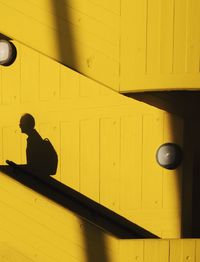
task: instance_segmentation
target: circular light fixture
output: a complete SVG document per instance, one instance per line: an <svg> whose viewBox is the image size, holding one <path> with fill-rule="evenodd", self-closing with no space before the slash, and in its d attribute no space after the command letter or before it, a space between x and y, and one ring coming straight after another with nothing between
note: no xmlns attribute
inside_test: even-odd
<svg viewBox="0 0 200 262"><path fill-rule="evenodd" d="M156 159L159 165L167 169L175 169L180 165L182 158L182 152L181 148L177 144L171 143L165 143L159 147L156 153Z"/></svg>
<svg viewBox="0 0 200 262"><path fill-rule="evenodd" d="M8 40L2 39L0 41L0 65L2 65L6 66L10 65L14 62L16 57L16 52L17 54L16 50L15 45L14 47L13 43L9 42Z"/></svg>

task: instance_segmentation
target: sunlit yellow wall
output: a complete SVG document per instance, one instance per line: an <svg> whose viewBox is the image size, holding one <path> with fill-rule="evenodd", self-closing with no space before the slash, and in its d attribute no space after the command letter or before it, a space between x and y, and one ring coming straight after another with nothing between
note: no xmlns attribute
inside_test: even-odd
<svg viewBox="0 0 200 262"><path fill-rule="evenodd" d="M17 48L18 54L17 59L14 64L9 67L0 67L1 86L0 125L1 130L0 135L2 143L0 147L1 164L7 159L12 160L18 163L25 163L26 135L20 133L19 120L22 114L28 112L35 116L36 128L44 138L49 138L55 146L59 159L59 167L55 178L90 197L136 223L162 237L176 237L180 235L181 211L181 168L174 171L167 171L163 169L156 163L155 156L157 148L164 142L175 142L182 145L182 122L181 118L130 98L125 97L69 69L39 53L14 41Z"/></svg>
<svg viewBox="0 0 200 262"><path fill-rule="evenodd" d="M115 89L119 89L119 63L120 29L120 0L98 1L100 0L63 0L59 1L55 0L29 0L31 1L21 0L17 1L13 0L0 0L0 14L2 22L0 28L0 33L3 33L57 60L94 79Z"/></svg>
<svg viewBox="0 0 200 262"><path fill-rule="evenodd" d="M73 213L58 206L54 203L5 176L0 173L0 193L1 197L0 204L1 219L0 228L0 262L42 262L46 261L51 262L60 262L64 261L73 262L87 262L92 261L100 262L104 261L113 262L136 261L147 262L178 262L187 261L198 262L200 259L200 240L193 239L177 240L123 240L117 239L111 236L73 214Z"/></svg>
<svg viewBox="0 0 200 262"><path fill-rule="evenodd" d="M119 245L120 251L119 253L120 259L119 261L127 261L156 262L178 262L187 261L198 262L200 259L200 244L199 240L192 239L186 239L184 240L144 240L146 241L140 240L121 240Z"/></svg>
<svg viewBox="0 0 200 262"><path fill-rule="evenodd" d="M178 89L199 89L199 45L200 35L199 22L200 3L196 0L151 0L111 0L107 1L91 0L63 0L59 1L53 0L0 0L0 12L1 20L0 33L7 35L44 54L64 64L89 77L110 87L115 90L123 92L153 90Z"/></svg>
<svg viewBox="0 0 200 262"><path fill-rule="evenodd" d="M110 236L95 226L90 224L66 209L65 209L50 201L44 197L21 185L17 182L0 173L0 196L1 194L0 207L1 220L0 227L0 262L46 262L60 262L64 261L75 262L82 261L80 262L95 261L99 262L104 261L117 261L118 244L117 239Z"/></svg>
<svg viewBox="0 0 200 262"><path fill-rule="evenodd" d="M120 87L120 91L135 91L165 89L190 89L195 88L199 89L199 76L200 68L199 63L200 51L200 31L199 22L200 2L196 0L153 0L149 1L145 0L122 0L121 19L122 23L121 38L121 64Z"/></svg>

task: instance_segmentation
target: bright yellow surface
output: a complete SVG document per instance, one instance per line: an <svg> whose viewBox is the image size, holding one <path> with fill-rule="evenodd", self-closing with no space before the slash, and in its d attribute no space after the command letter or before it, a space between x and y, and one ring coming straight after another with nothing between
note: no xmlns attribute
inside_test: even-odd
<svg viewBox="0 0 200 262"><path fill-rule="evenodd" d="M0 125L0 135L2 143L0 149L1 163L4 164L6 159L12 160L18 163L26 163L26 135L20 133L19 122L21 115L27 112L34 116L36 123L36 128L43 138L49 138L55 147L59 157L59 165L56 176L57 179L145 228L162 237L179 237L181 221L181 168L174 171L165 171L156 162L155 156L157 148L164 142L175 142L182 145L182 119L176 116L130 98L125 97L69 69L37 52L14 41L18 51L18 57L14 64L9 67L0 67L1 84Z"/></svg>
<svg viewBox="0 0 200 262"><path fill-rule="evenodd" d="M122 262L126 261L130 262L134 261L145 262L180 262L187 261L198 262L200 258L200 240L193 239L177 240L121 240L113 237L78 217L73 213L59 206L53 202L27 188L15 181L0 173L0 212L1 216L0 231L0 262L42 262L46 261L51 262L61 262L65 261L72 262L86 262L90 261L100 262L104 261L109 262Z"/></svg>
<svg viewBox="0 0 200 262"><path fill-rule="evenodd" d="M200 4L199 0L154 0L150 1L142 0L111 0L107 1L91 0L63 0L59 1L53 0L0 0L0 11L1 21L0 32L50 57L103 84L115 90L122 92L153 90L199 89L200 71L199 63L200 37L199 20Z"/></svg>
<svg viewBox="0 0 200 262"><path fill-rule="evenodd" d="M66 261L72 262L79 261L102 261L101 259L113 257L111 261L116 261L117 253L118 249L117 240L107 234L94 226L83 220L71 212L50 201L44 197L21 185L17 182L1 174L0 177L0 193L1 197L0 204L1 221L0 226L0 262L10 261L23 262L31 261L42 262L46 261L50 262L57 261L61 262Z"/></svg>
<svg viewBox="0 0 200 262"><path fill-rule="evenodd" d="M200 2L196 0L156 0L148 1L142 0L138 1L122 0L121 19L121 60L120 91L124 92L131 91L178 89L200 89L199 82L200 78L199 74L200 70L199 64L200 36L199 18Z"/></svg>
<svg viewBox="0 0 200 262"><path fill-rule="evenodd" d="M0 27L0 32L50 57L86 75L115 89L119 89L119 63L120 29L120 0L101 1L95 0L66 0L59 1L49 0L22 0L18 1L12 0L0 0L0 15L3 22Z"/></svg>

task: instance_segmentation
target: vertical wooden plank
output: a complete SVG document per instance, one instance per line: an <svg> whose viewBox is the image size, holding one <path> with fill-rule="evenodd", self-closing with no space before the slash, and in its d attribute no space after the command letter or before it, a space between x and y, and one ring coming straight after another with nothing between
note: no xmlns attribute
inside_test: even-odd
<svg viewBox="0 0 200 262"><path fill-rule="evenodd" d="M168 262L180 262L184 261L182 259L182 241L184 240L178 239L174 240L170 240L170 261Z"/></svg>
<svg viewBox="0 0 200 262"><path fill-rule="evenodd" d="M24 46L21 50L21 102L24 103L36 102L38 100L39 96L39 54L33 50Z"/></svg>
<svg viewBox="0 0 200 262"><path fill-rule="evenodd" d="M1 124L0 129L0 139L2 146L1 144L0 151L0 163L3 164L5 163L5 161L3 157L3 128Z"/></svg>
<svg viewBox="0 0 200 262"><path fill-rule="evenodd" d="M79 79L80 77L78 73L66 67L67 66L60 65L60 98L63 99L77 97L79 94Z"/></svg>
<svg viewBox="0 0 200 262"><path fill-rule="evenodd" d="M200 6L200 2L197 0L189 0L187 8L189 9L187 10L188 16L188 22L187 20L188 25L187 52L187 73L198 73L200 69L199 67L200 57L199 45L200 39L200 35L199 20Z"/></svg>
<svg viewBox="0 0 200 262"><path fill-rule="evenodd" d="M21 162L21 142L20 131L14 126L9 126L7 127L3 127L2 134L2 139L3 143L2 147L3 155L3 161L7 160L8 159L20 164Z"/></svg>
<svg viewBox="0 0 200 262"><path fill-rule="evenodd" d="M125 86L129 86L133 84L135 77L138 77L138 74L143 75L146 71L146 54L147 20L147 0L136 1L122 0L121 27L121 34L122 32L121 41L121 52L120 56L121 66L121 87Z"/></svg>
<svg viewBox="0 0 200 262"><path fill-rule="evenodd" d="M186 262L188 261L195 262L199 261L195 255L197 255L196 248L196 241L193 239L179 239L175 240L170 240L170 262Z"/></svg>
<svg viewBox="0 0 200 262"><path fill-rule="evenodd" d="M17 57L14 63L11 65L7 67L2 67L2 103L5 104L14 104L20 101L20 83L21 85L20 76L20 53L21 45L16 42L14 42L15 45L17 49Z"/></svg>
<svg viewBox="0 0 200 262"><path fill-rule="evenodd" d="M40 135L41 135L43 139L48 138L51 143L53 146L58 156L58 165L56 175L55 175L52 177L60 181L60 161L59 163L60 157L60 128L58 123L56 122L50 122L48 123L40 123L39 127Z"/></svg>
<svg viewBox="0 0 200 262"><path fill-rule="evenodd" d="M161 28L160 57L160 72L163 73L172 73L173 65L173 44L174 38L173 40L174 34L174 0L164 0L166 1L161 1Z"/></svg>
<svg viewBox="0 0 200 262"><path fill-rule="evenodd" d="M159 0L153 0L148 2L147 21L147 66L146 70L147 74L155 73L159 73L160 71L160 21L161 9L160 4L161 6L161 1Z"/></svg>
<svg viewBox="0 0 200 262"><path fill-rule="evenodd" d="M125 117L122 117L121 122L121 153L120 157L121 161L120 174L120 209L125 210L130 210L141 207L141 190L142 168L142 116L129 116Z"/></svg>
<svg viewBox="0 0 200 262"><path fill-rule="evenodd" d="M71 187L77 190L79 190L79 162L80 164L79 157L79 123L75 122L69 122L71 121L67 122L62 122L61 125L61 149L60 158L61 178L61 182L62 182Z"/></svg>
<svg viewBox="0 0 200 262"><path fill-rule="evenodd" d="M120 141L120 122L118 118L102 118L100 121L100 202L104 205L113 210L118 210L119 206L119 157L120 145L119 147Z"/></svg>
<svg viewBox="0 0 200 262"><path fill-rule="evenodd" d="M175 3L174 30L174 53L173 72L176 73L185 73L186 69L186 48L187 28L187 1L189 0L177 0L173 3Z"/></svg>
<svg viewBox="0 0 200 262"><path fill-rule="evenodd" d="M84 194L98 202L99 202L99 120L97 119L88 119L86 120L82 120L80 123L80 191Z"/></svg>
<svg viewBox="0 0 200 262"><path fill-rule="evenodd" d="M39 84L40 92L40 98L41 100L46 101L58 98L59 97L60 81L60 68L58 63L51 59L45 56L41 55L40 56L40 86Z"/></svg>
<svg viewBox="0 0 200 262"><path fill-rule="evenodd" d="M197 260L195 258L195 254L196 244L194 239L184 239L183 242L183 261L186 262L190 261L191 262L196 262Z"/></svg>
<svg viewBox="0 0 200 262"><path fill-rule="evenodd" d="M162 169L156 161L156 152L158 148L162 143L163 139L163 116L164 115L160 114L150 115L144 115L143 118L143 164L142 187L142 203L143 207L148 208L162 208Z"/></svg>
<svg viewBox="0 0 200 262"><path fill-rule="evenodd" d="M169 262L169 240L145 240L144 243L144 262L161 262L159 261L165 262Z"/></svg>
<svg viewBox="0 0 200 262"><path fill-rule="evenodd" d="M188 261L195 262L199 260L195 259L195 255L196 243L194 239L181 239L177 240L170 240L170 262L186 262Z"/></svg>
<svg viewBox="0 0 200 262"><path fill-rule="evenodd" d="M195 262L200 261L200 239L196 239L195 241L194 239L196 246L196 250L195 254L196 260Z"/></svg>
<svg viewBox="0 0 200 262"><path fill-rule="evenodd" d="M119 243L120 243L119 250L119 262L125 262L123 261L130 262L136 261L139 262L144 262L144 241L142 240L120 240Z"/></svg>
<svg viewBox="0 0 200 262"><path fill-rule="evenodd" d="M163 207L166 208L176 208L176 210L180 210L181 206L181 191L182 185L181 181L182 177L182 169L180 166L179 168L172 170L163 169ZM166 113L164 115L164 142L167 143L169 142L179 144L177 145L182 146L183 132L183 120L179 117L175 115Z"/></svg>

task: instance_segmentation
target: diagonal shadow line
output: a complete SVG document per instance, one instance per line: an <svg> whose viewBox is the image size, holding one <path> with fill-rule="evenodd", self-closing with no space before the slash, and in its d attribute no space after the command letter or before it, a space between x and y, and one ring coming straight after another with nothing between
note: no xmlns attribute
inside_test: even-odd
<svg viewBox="0 0 200 262"><path fill-rule="evenodd" d="M117 237L123 239L142 238L158 238L157 236L133 223L125 218L89 198L75 190L50 177L45 178L29 173L21 168L17 165L13 163L12 166L0 166L0 172L6 175L37 192L48 198L52 200L58 204L74 212L80 216L84 219L94 224L105 231L110 233Z"/></svg>

